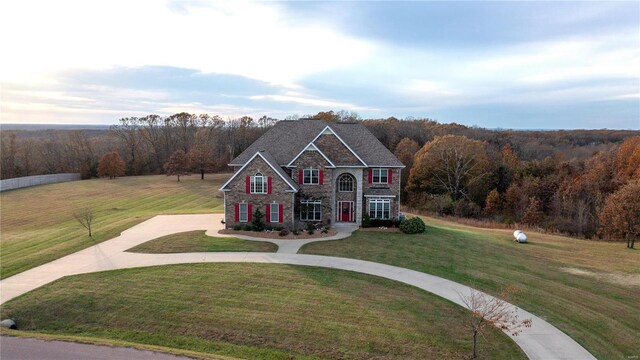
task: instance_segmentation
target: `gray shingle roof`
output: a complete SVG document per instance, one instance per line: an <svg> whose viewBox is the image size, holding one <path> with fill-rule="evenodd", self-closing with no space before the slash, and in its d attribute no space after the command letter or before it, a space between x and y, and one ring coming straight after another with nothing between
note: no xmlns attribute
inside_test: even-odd
<svg viewBox="0 0 640 360"><path fill-rule="evenodd" d="M260 151L259 154L267 163L290 187L296 191L300 190L299 189L299 185L294 182L286 173L282 168L275 160L271 154L267 151ZM228 184L230 184L233 179L241 173L241 171L236 171L220 188L220 190L225 190ZM255 153L246 161L249 161L255 157L259 155Z"/></svg>
<svg viewBox="0 0 640 360"><path fill-rule="evenodd" d="M252 157L256 152L268 150L274 162L282 166L287 164L328 125L368 166L393 166L403 167L402 163L369 131L361 123L328 123L317 120L286 120L279 122L251 145L243 152L229 163L235 166L242 165Z"/></svg>

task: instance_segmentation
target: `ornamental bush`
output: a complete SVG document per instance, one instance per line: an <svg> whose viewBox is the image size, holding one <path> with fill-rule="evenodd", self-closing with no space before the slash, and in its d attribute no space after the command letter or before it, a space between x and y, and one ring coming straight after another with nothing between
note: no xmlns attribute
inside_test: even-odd
<svg viewBox="0 0 640 360"><path fill-rule="evenodd" d="M422 219L418 217L412 217L401 222L399 227L402 232L408 234L424 233L426 226Z"/></svg>

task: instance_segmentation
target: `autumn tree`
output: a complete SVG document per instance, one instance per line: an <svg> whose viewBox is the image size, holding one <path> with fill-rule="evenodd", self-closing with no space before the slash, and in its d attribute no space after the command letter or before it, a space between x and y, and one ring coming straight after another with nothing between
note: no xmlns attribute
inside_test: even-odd
<svg viewBox="0 0 640 360"><path fill-rule="evenodd" d="M213 166L213 160L210 152L203 147L195 147L188 153L189 161L193 168L201 174L201 180L204 180L204 176L205 172L212 170Z"/></svg>
<svg viewBox="0 0 640 360"><path fill-rule="evenodd" d="M112 151L104 155L99 162L98 167L98 177L109 177L109 179L113 179L120 176L123 176L125 172L125 164L123 160L120 156L117 151Z"/></svg>
<svg viewBox="0 0 640 360"><path fill-rule="evenodd" d="M628 248L634 248L635 241L640 237L640 181L636 180L627 184L608 197L600 214L601 229L604 235L610 238L614 238L625 239Z"/></svg>
<svg viewBox="0 0 640 360"><path fill-rule="evenodd" d="M414 140L404 137L398 144L395 149L394 155L406 166L405 171L402 171L401 176L401 189L404 191L406 185L409 177L409 172L413 165L414 161L414 157L419 149L418 143Z"/></svg>
<svg viewBox="0 0 640 360"><path fill-rule="evenodd" d="M176 175L179 182L181 175L190 175L190 166L189 159L187 155L184 151L180 149L175 151L164 165L164 169L168 177L169 176Z"/></svg>
<svg viewBox="0 0 640 360"><path fill-rule="evenodd" d="M497 189L494 189L489 192L485 201L485 206L484 210L485 214L490 215L494 215L498 213L502 210L502 198Z"/></svg>
<svg viewBox="0 0 640 360"><path fill-rule="evenodd" d="M526 209L522 218L522 222L528 225L540 225L544 218L544 214L542 206L542 202L536 197L529 198L529 204Z"/></svg>
<svg viewBox="0 0 640 360"><path fill-rule="evenodd" d="M621 144L616 156L615 163L618 175L621 179L626 180L633 178L640 178L640 136L628 137L622 144Z"/></svg>
<svg viewBox="0 0 640 360"><path fill-rule="evenodd" d="M469 139L463 136L446 135L441 137L437 137L432 141L427 143L417 152L413 166L410 172L408 183L408 190L413 191L432 193L448 193L455 202L461 199L473 200L473 194L481 194L483 200L487 193L482 194L482 190L486 188L486 180L491 172L491 165L485 149L485 142Z"/></svg>
<svg viewBox="0 0 640 360"><path fill-rule="evenodd" d="M518 292L516 288L508 287L501 292L500 297L494 297L472 289L468 295L459 294L464 305L471 311L471 315L467 323L468 327L472 334L472 359L478 359L477 348L477 336L482 333L485 328L492 326L504 331L508 331L514 336L520 333L523 328L531 327L532 321L531 319L520 320L515 307L506 301Z"/></svg>

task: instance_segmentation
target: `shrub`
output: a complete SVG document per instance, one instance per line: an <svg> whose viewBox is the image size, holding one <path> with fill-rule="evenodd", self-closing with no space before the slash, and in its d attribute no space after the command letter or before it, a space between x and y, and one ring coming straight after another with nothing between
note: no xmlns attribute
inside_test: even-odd
<svg viewBox="0 0 640 360"><path fill-rule="evenodd" d="M277 231L278 232L284 229L283 228L282 226L275 226L274 228L273 226L273 231Z"/></svg>
<svg viewBox="0 0 640 360"><path fill-rule="evenodd" d="M315 225L311 223L307 223L306 230L309 235L315 234L314 233L315 229Z"/></svg>
<svg viewBox="0 0 640 360"><path fill-rule="evenodd" d="M253 212L251 224L253 225L253 230L256 231L263 231L265 228L264 216L263 215L259 208L255 208L257 209Z"/></svg>
<svg viewBox="0 0 640 360"><path fill-rule="evenodd" d="M363 215L362 227L364 228L368 228L372 226L371 219L368 213L365 213L364 217Z"/></svg>
<svg viewBox="0 0 640 360"><path fill-rule="evenodd" d="M289 234L289 230L285 229L281 229L279 232L279 236L282 236L283 237L288 235Z"/></svg>
<svg viewBox="0 0 640 360"><path fill-rule="evenodd" d="M272 231L275 229L270 225L266 225L265 228L266 231Z"/></svg>
<svg viewBox="0 0 640 360"><path fill-rule="evenodd" d="M327 234L329 230L327 227L325 227L321 229L321 233L323 234Z"/></svg>
<svg viewBox="0 0 640 360"><path fill-rule="evenodd" d="M425 224L421 218L417 217L413 217L403 221L400 225L400 229L403 233L410 234L423 233L426 228Z"/></svg>
<svg viewBox="0 0 640 360"><path fill-rule="evenodd" d="M245 231L253 231L254 229L255 228L251 225L249 224L245 224L247 225L244 225L242 229Z"/></svg>
<svg viewBox="0 0 640 360"><path fill-rule="evenodd" d="M233 226L233 230L238 231L242 230L242 226L241 224L237 224Z"/></svg>

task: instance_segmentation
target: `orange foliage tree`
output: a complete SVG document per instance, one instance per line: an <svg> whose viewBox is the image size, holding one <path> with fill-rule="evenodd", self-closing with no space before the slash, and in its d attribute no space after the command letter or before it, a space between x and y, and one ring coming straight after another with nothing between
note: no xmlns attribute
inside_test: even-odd
<svg viewBox="0 0 640 360"><path fill-rule="evenodd" d="M190 164L189 159L186 153L182 150L175 151L164 165L167 176L176 175L179 183L181 175L190 175Z"/></svg>
<svg viewBox="0 0 640 360"><path fill-rule="evenodd" d="M624 180L635 178L640 178L640 136L634 136L626 139L621 145L616 156L616 164L618 176Z"/></svg>
<svg viewBox="0 0 640 360"><path fill-rule="evenodd" d="M618 238L626 240L628 248L634 248L635 241L640 237L640 181L632 181L615 192L608 197L600 214L601 229L604 235L610 238Z"/></svg>
<svg viewBox="0 0 640 360"><path fill-rule="evenodd" d="M98 176L103 177L109 177L109 179L113 179L119 176L124 176L125 165L124 161L116 151L112 151L104 155L99 162L98 167Z"/></svg>
<svg viewBox="0 0 640 360"><path fill-rule="evenodd" d="M413 191L424 191L430 193L448 193L454 201L462 199L471 199L472 194L481 193L491 173L491 165L485 147L485 142L469 139L463 136L446 135L441 137L437 137L423 146L416 155L414 163L409 176L408 187ZM480 196L484 200L486 192Z"/></svg>

